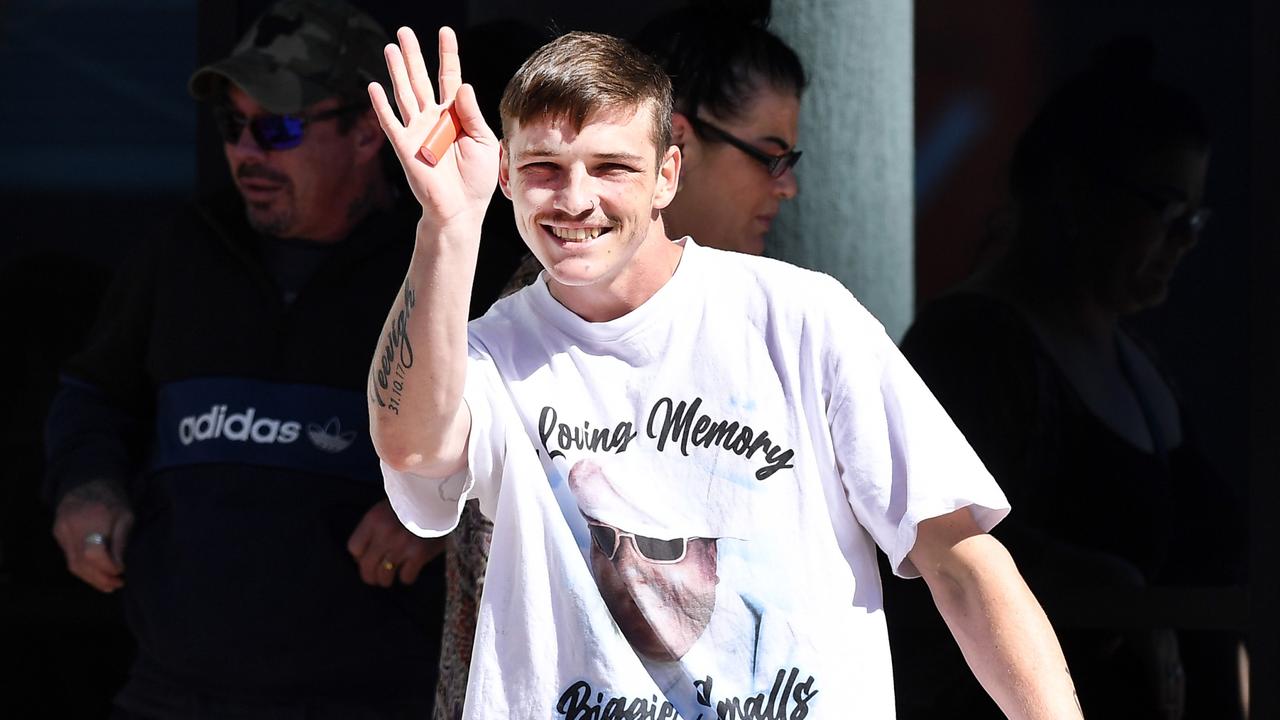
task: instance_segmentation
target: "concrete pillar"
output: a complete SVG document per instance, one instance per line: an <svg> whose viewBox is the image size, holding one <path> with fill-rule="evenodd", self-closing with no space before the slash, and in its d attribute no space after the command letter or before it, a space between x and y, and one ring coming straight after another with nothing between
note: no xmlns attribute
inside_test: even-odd
<svg viewBox="0 0 1280 720"><path fill-rule="evenodd" d="M774 0L771 28L797 51L811 79L803 99L798 147L806 153L797 169L801 190L797 199L784 204L770 238L772 256L830 274L841 280L884 325L894 340L900 339L912 319L914 290L913 177L913 16L911 0Z"/></svg>

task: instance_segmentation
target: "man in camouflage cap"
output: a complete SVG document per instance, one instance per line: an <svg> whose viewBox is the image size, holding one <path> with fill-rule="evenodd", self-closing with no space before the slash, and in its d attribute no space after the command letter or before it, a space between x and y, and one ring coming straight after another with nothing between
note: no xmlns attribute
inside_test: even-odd
<svg viewBox="0 0 1280 720"><path fill-rule="evenodd" d="M286 0L273 6L254 24L229 57L201 68L191 77L190 90L197 99L214 100L224 89L227 81L234 83L273 113L296 113L313 104L333 96L367 105L365 89L370 81L383 81L386 74L382 49L390 41L383 29L373 19L344 3L313 0Z"/></svg>
<svg viewBox="0 0 1280 720"><path fill-rule="evenodd" d="M332 242L343 237L370 205L385 205L390 191L381 168L382 135L370 111L365 86L386 74L381 49L389 38L373 19L340 0L285 0L272 6L255 22L229 57L198 70L191 78L190 91L196 98L213 104L232 173L247 204L250 222L258 229L274 235Z"/></svg>
<svg viewBox="0 0 1280 720"><path fill-rule="evenodd" d="M285 0L269 8L227 58L196 71L189 90L214 108L235 188L197 199L179 216L167 238L140 242L107 296L86 347L70 361L49 422L49 495L57 506L54 532L73 573L103 593L120 590L139 652L113 718L430 717L441 622L443 575L439 541L418 539L400 525L386 501L368 434L363 382L368 350L378 344L385 308L397 294L419 213L405 204L382 170L383 136L364 89L386 71L381 49L388 37L372 18L341 1Z"/></svg>

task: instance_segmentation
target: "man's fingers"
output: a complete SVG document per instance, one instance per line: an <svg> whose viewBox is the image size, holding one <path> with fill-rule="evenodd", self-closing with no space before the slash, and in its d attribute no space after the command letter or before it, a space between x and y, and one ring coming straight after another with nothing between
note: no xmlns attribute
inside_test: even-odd
<svg viewBox="0 0 1280 720"><path fill-rule="evenodd" d="M423 568L443 552L445 544L444 538L433 538L427 539L412 537L407 544L403 551L405 559L400 569L399 575L402 582L408 586L415 582Z"/></svg>
<svg viewBox="0 0 1280 720"><path fill-rule="evenodd" d="M348 544L348 548L355 557L362 580L367 584L378 585L380 572L379 565L388 552L383 534L378 532L376 523L369 521L366 514L366 519L361 522L352 536Z"/></svg>
<svg viewBox="0 0 1280 720"><path fill-rule="evenodd" d="M390 587L394 579L398 564L394 558L391 550L382 543L374 543L368 549L366 553L359 558L360 576L366 584L384 587Z"/></svg>
<svg viewBox="0 0 1280 720"><path fill-rule="evenodd" d="M439 63L440 104L448 104L455 96L462 85L462 79L458 46L456 35L452 29L446 26L440 28L438 37Z"/></svg>
<svg viewBox="0 0 1280 720"><path fill-rule="evenodd" d="M381 559L381 554L370 551L359 557L358 562L359 570L362 581L370 585L377 585L379 569L378 565Z"/></svg>
<svg viewBox="0 0 1280 720"><path fill-rule="evenodd" d="M374 536L374 528L373 523L367 521L367 516L366 519L362 519L348 539L347 548L350 554L359 561L367 552Z"/></svg>
<svg viewBox="0 0 1280 720"><path fill-rule="evenodd" d="M373 109L382 128L394 146L397 138L404 127L391 107L384 88L378 82L373 82L367 87Z"/></svg>
<svg viewBox="0 0 1280 720"><path fill-rule="evenodd" d="M75 523L60 522L55 524L54 535L64 554L68 571L73 575L102 592L113 592L124 585L107 545L88 543L86 539L89 534L85 532Z"/></svg>
<svg viewBox="0 0 1280 720"><path fill-rule="evenodd" d="M422 108L414 92L400 48L394 44L388 44L383 51L386 61L402 123L407 127L415 120L420 113Z"/></svg>
<svg viewBox="0 0 1280 720"><path fill-rule="evenodd" d="M70 566L72 572L86 582L103 592L111 592L123 586L123 581L120 575L121 569L112 558L106 544L90 544L85 546L79 557L73 560Z"/></svg>
<svg viewBox="0 0 1280 720"><path fill-rule="evenodd" d="M113 592L123 587L124 583L122 577L104 572L96 567L84 566L77 572L72 572L86 583L98 590L105 593Z"/></svg>
<svg viewBox="0 0 1280 720"><path fill-rule="evenodd" d="M107 544L96 544L90 543L85 545L84 549L81 555L81 562L84 567L93 568L110 575L118 575L121 569L114 560Z"/></svg>
<svg viewBox="0 0 1280 720"><path fill-rule="evenodd" d="M379 561L377 575L377 584L384 588L390 588L394 582L396 577L396 571L400 565L387 556Z"/></svg>
<svg viewBox="0 0 1280 720"><path fill-rule="evenodd" d="M406 560L399 568L399 575L401 582L406 585L410 585L414 583L418 577L421 571L430 559L429 555L423 554L418 554Z"/></svg>
<svg viewBox="0 0 1280 720"><path fill-rule="evenodd" d="M488 126L479 107L473 87L469 84L462 84L458 90L453 106L464 134L470 137L483 142L490 140L496 142L496 137L493 132Z"/></svg>
<svg viewBox="0 0 1280 720"><path fill-rule="evenodd" d="M423 109L435 104L434 92L422 52L415 33L409 27L402 27L397 31L397 36L406 65L409 79L419 107Z"/></svg>

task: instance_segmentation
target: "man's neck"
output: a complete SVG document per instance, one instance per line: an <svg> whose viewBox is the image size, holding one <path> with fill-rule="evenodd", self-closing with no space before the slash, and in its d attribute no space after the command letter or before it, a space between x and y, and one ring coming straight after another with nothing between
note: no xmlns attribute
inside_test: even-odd
<svg viewBox="0 0 1280 720"><path fill-rule="evenodd" d="M323 244L333 244L345 240L360 223L372 212L389 207L393 200L392 187L380 173L360 181L353 180L352 187L361 188L360 192L353 196L348 200L346 209L342 216L342 221L302 239Z"/></svg>
<svg viewBox="0 0 1280 720"><path fill-rule="evenodd" d="M660 220L654 222L645 241L626 265L612 278L590 286L566 286L549 279L548 288L554 298L571 311L588 322L606 322L617 319L640 307L672 279L684 252L683 244L670 241Z"/></svg>

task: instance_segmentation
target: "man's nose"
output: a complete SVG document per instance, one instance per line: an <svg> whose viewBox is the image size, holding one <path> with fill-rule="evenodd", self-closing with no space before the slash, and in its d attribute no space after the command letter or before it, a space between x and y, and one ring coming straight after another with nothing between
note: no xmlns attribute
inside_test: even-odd
<svg viewBox="0 0 1280 720"><path fill-rule="evenodd" d="M567 173L563 184L556 193L553 202L556 209L569 215L574 216L586 214L593 210L597 203L593 179L586 173L585 169L578 167L572 167Z"/></svg>

